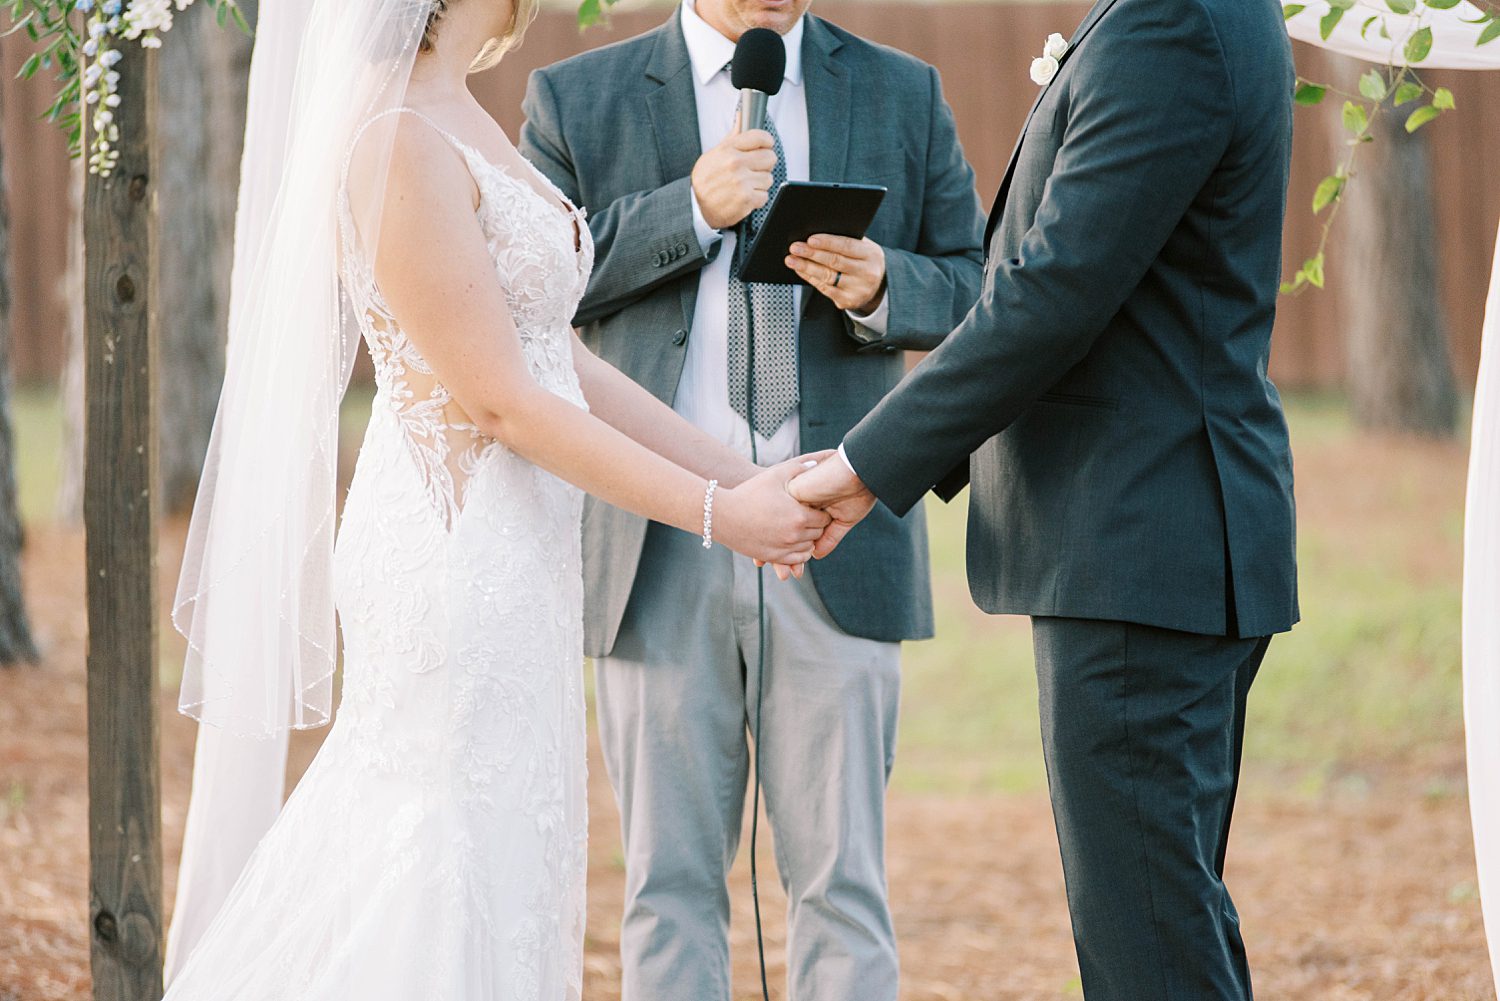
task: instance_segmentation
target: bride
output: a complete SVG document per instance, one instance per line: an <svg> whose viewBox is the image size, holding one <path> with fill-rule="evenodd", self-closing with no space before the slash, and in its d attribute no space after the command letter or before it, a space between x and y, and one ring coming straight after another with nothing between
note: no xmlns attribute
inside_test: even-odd
<svg viewBox="0 0 1500 1001"><path fill-rule="evenodd" d="M331 712L335 600L344 632L344 686L338 719L319 754L166 994L168 1001L576 1000L580 995L586 859L585 712L581 682L581 492L797 572L829 519L794 502L784 488L800 463L762 471L697 430L582 346L568 325L590 277L594 249L584 215L523 158L465 88L468 73L493 64L519 40L538 0L314 0L299 51L284 145L249 130L247 152L245 183L273 183L279 191L269 220L241 217L240 226L264 229L239 244L229 370L188 548L175 619L190 641L182 708L206 723L257 736L325 722ZM357 328L374 361L378 390L336 541L331 540L337 408L356 342L347 327Z"/></svg>

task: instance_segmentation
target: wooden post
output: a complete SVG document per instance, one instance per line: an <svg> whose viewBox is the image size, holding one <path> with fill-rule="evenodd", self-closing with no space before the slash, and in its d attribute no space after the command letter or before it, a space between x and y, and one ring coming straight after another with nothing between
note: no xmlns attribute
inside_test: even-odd
<svg viewBox="0 0 1500 1001"><path fill-rule="evenodd" d="M136 44L121 44L118 161L112 177L88 176L84 207L85 270L86 430L84 508L87 537L92 966L94 1001L159 1001L162 995L162 865L158 754L155 483L156 465L154 168L152 142L155 113L155 56Z"/></svg>

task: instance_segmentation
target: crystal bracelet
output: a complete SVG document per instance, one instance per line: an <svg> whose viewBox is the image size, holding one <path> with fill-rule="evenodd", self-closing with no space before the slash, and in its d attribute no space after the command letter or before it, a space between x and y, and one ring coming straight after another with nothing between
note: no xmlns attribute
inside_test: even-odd
<svg viewBox="0 0 1500 1001"><path fill-rule="evenodd" d="M719 480L709 480L706 490L704 500L703 541L703 547L710 550L713 546L713 504Z"/></svg>

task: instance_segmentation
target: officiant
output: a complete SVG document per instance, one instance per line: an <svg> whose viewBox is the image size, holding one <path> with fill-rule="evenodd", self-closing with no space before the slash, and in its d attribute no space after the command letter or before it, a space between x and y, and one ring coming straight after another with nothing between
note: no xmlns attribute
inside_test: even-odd
<svg viewBox="0 0 1500 1001"><path fill-rule="evenodd" d="M688 0L656 30L536 72L526 95L522 151L589 215L599 261L576 320L586 344L699 426L765 466L834 446L904 375L904 351L934 349L979 295L984 217L935 69L808 14L809 0ZM738 849L751 757L747 730L759 716L762 776L781 878L788 894L788 995L795 1001L895 1001L899 967L884 873L884 793L895 750L901 642L934 633L927 539L921 508L904 519L880 510L838 552L799 580L765 582L765 677L760 677L758 573L752 563L694 537L591 501L584 520L587 651L596 661L598 716L606 764L622 813L627 883L622 938L625 1001L726 1001L730 996L728 872ZM876 184L890 189L864 239L816 237L785 249L806 285L756 285L748 297L735 269L737 228L748 216L752 236L781 182L807 180ZM740 36L752 27L772 28L786 44L785 74L763 130L739 131L730 65ZM744 385L754 354L754 412Z"/></svg>

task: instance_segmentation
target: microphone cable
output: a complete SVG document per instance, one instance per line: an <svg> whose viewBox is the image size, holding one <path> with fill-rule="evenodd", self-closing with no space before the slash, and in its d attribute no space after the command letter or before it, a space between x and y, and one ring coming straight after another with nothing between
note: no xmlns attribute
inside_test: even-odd
<svg viewBox="0 0 1500 1001"><path fill-rule="evenodd" d="M752 723L754 784L750 849L750 871L760 977L763 1001L770 1001L758 880L757 852L761 789L761 738L767 639L767 619L765 595L765 568L760 566L757 570L757 624L758 630L755 709ZM751 284L741 280L745 303L747 354L746 375L747 417L752 462L759 466L755 418L755 355L756 331ZM751 215L740 221L735 254L735 275L737 278L748 255Z"/></svg>

